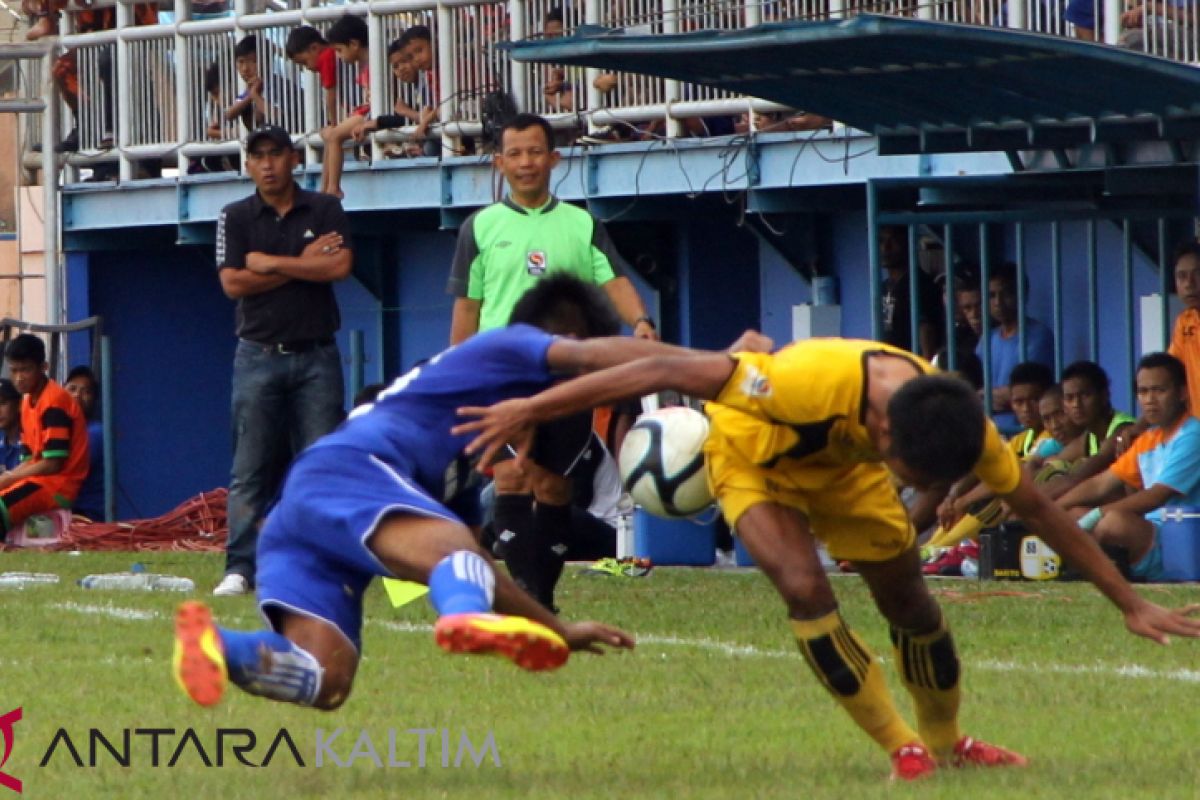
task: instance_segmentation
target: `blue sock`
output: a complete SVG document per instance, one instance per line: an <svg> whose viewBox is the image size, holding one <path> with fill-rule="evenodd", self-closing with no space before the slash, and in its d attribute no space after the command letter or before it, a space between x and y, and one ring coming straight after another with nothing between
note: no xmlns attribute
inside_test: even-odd
<svg viewBox="0 0 1200 800"><path fill-rule="evenodd" d="M304 705L312 705L319 692L324 670L315 657L280 634L269 630L249 632L218 628L225 650L226 663L230 679L249 693Z"/></svg>
<svg viewBox="0 0 1200 800"><path fill-rule="evenodd" d="M484 612L490 611L492 607L495 577L491 566L483 557L473 552L464 550L455 552L441 560L431 572L428 584L431 603L439 615Z"/></svg>

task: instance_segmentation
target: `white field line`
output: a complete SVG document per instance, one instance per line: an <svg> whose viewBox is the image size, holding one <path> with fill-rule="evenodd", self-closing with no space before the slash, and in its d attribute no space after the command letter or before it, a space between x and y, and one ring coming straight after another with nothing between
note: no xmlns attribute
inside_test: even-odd
<svg viewBox="0 0 1200 800"><path fill-rule="evenodd" d="M1092 675L1106 677L1189 683L1200 683L1200 670L1182 669L1156 669L1137 665L1028 663L994 660L967 660L963 669L990 672L1042 675ZM645 634L634 636L640 646L650 645L705 650L733 658L768 659L801 659L797 651L785 649L767 649L703 638L689 638ZM156 611L107 605L95 605L66 602L53 604L51 608L87 615L106 616L126 620L146 621L164 619L165 615ZM433 630L429 624L378 620L368 620L369 625L400 633L429 635Z"/></svg>

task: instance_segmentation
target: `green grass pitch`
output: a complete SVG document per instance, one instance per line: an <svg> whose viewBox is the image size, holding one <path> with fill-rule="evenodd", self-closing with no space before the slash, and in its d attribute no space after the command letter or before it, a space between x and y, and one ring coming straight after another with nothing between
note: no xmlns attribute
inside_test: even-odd
<svg viewBox="0 0 1200 800"><path fill-rule="evenodd" d="M424 600L392 610L378 584L368 594L365 653L354 692L342 710L328 714L268 702L233 689L215 710L191 706L170 680L171 613L184 594L84 591L74 581L86 573L123 570L139 559L152 571L191 576L205 599L223 563L218 556L186 554L4 554L2 569L57 572L60 585L1 593L0 715L21 706L24 718L13 727L13 753L1 771L22 780L25 798L98 798L607 798L1060 798L1200 798L1199 722L1200 642L1177 641L1164 649L1125 633L1118 613L1086 584L935 582L955 633L964 665L964 728L973 735L1023 751L1032 761L1025 771L946 771L916 786L889 786L887 759L825 695L796 652L780 603L761 575L747 571L657 569L643 580L580 576L569 566L559 596L566 616L619 623L640 636L636 652L602 657L577 656L557 674L529 675L500 660L448 656L434 646L429 629L433 616ZM886 660L889 679L906 714L912 707L894 675L885 630L858 578L838 577L835 584L847 619ZM267 766L242 766L225 740L222 767L215 766L219 731L253 729L258 744L242 755L257 764L283 729L305 766L301 767L282 742ZM212 601L217 620L232 627L257 627L257 611L247 597ZM1200 587L1141 587L1157 601L1172 605L1200 601ZM120 750L124 731L130 731L129 766L122 766L90 735L93 728ZM72 757L59 731L74 743L83 766ZM464 732L480 763L460 747ZM205 766L188 731L214 766ZM19 796L0 786L0 799ZM93 767L89 741L98 747Z"/></svg>

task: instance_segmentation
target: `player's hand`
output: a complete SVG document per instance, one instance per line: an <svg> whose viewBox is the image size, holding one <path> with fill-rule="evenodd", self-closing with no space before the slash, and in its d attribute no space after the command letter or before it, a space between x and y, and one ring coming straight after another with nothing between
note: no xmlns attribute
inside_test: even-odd
<svg viewBox="0 0 1200 800"><path fill-rule="evenodd" d="M1200 604L1192 604L1177 610L1167 609L1143 599L1135 608L1125 613L1125 623L1128 630L1132 633L1152 640L1163 645L1169 644L1171 634L1200 639L1200 620L1194 617L1200 610Z"/></svg>
<svg viewBox="0 0 1200 800"><path fill-rule="evenodd" d="M743 352L770 353L774 346L773 339L755 330L747 330L725 351L729 353Z"/></svg>
<svg viewBox="0 0 1200 800"><path fill-rule="evenodd" d="M605 654L601 644L614 648L625 649L633 649L635 643L632 635L618 628L602 623L590 621L564 623L564 638L572 651L584 651L599 655Z"/></svg>
<svg viewBox="0 0 1200 800"><path fill-rule="evenodd" d="M378 129L378 125L377 120L364 120L356 125L352 130L351 135L354 140L361 143L366 138L367 134L374 132Z"/></svg>
<svg viewBox="0 0 1200 800"><path fill-rule="evenodd" d="M633 329L633 334L635 338L653 341L659 341L659 335L653 324L643 318L637 322Z"/></svg>
<svg viewBox="0 0 1200 800"><path fill-rule="evenodd" d="M492 464L502 448L511 443L516 454L518 465L524 464L532 445L534 428L528 400L522 397L503 401L488 407L461 407L456 411L459 417L476 419L460 423L450 430L456 436L475 433L475 437L463 450L468 456L479 454L480 458L477 469L482 472Z"/></svg>
<svg viewBox="0 0 1200 800"><path fill-rule="evenodd" d="M961 516L956 506L956 501L948 495L937 508L937 516L941 527L948 531L955 525Z"/></svg>
<svg viewBox="0 0 1200 800"><path fill-rule="evenodd" d="M318 237L308 244L302 252L301 257L326 256L336 254L342 248L344 241L342 235L336 232L329 232Z"/></svg>

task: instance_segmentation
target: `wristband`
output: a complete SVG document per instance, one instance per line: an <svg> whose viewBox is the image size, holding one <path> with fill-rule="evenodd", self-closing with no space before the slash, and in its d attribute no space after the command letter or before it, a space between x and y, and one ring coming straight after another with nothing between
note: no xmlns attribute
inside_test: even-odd
<svg viewBox="0 0 1200 800"><path fill-rule="evenodd" d="M654 320L650 316L644 315L637 318L631 327L636 328L641 323L647 323L652 329L657 330Z"/></svg>
<svg viewBox="0 0 1200 800"><path fill-rule="evenodd" d="M1091 532L1096 526L1103 516L1103 510L1099 507L1094 507L1078 520L1078 526L1085 531Z"/></svg>

